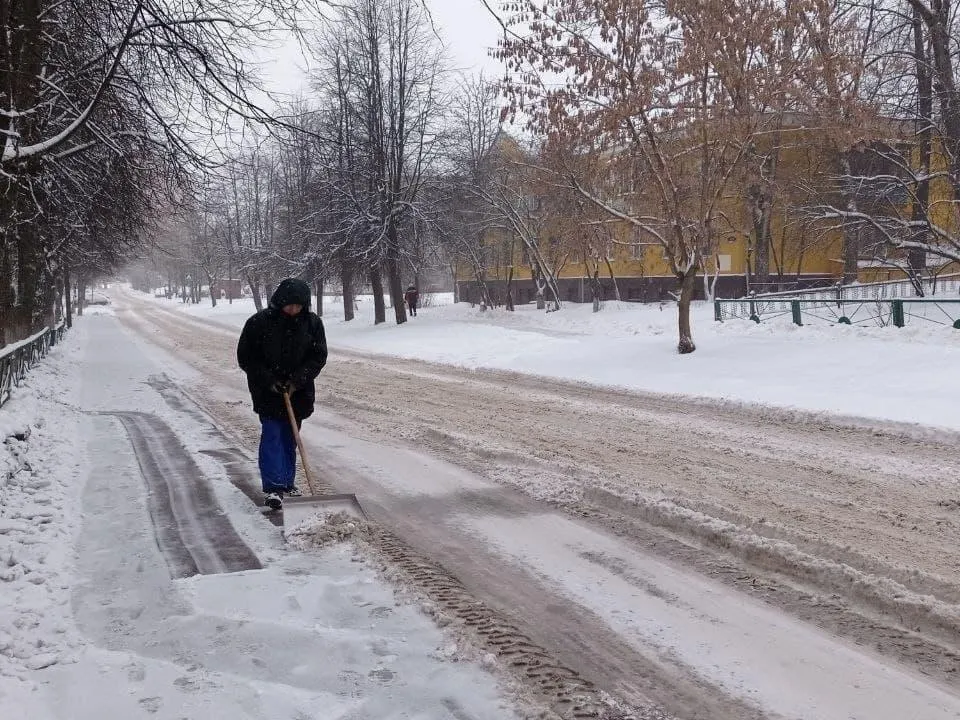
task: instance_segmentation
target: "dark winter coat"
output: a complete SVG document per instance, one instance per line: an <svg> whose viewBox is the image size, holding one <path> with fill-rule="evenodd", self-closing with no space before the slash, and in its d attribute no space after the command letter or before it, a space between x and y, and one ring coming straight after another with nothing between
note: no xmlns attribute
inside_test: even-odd
<svg viewBox="0 0 960 720"><path fill-rule="evenodd" d="M406 292L404 296L405 300L411 307L416 305L418 301L419 297L419 292L414 288L409 288Z"/></svg>
<svg viewBox="0 0 960 720"><path fill-rule="evenodd" d="M313 414L315 398L314 380L326 363L327 351L324 328L320 318L310 310L310 288L302 280L288 279L281 282L270 300L269 307L253 315L245 324L238 343L237 358L240 367L246 374L255 412L265 417L287 418L283 396L273 389L277 382L290 382L295 387L290 399L296 416L301 420ZM304 306L299 314L291 317L282 312L282 308L290 303Z"/></svg>

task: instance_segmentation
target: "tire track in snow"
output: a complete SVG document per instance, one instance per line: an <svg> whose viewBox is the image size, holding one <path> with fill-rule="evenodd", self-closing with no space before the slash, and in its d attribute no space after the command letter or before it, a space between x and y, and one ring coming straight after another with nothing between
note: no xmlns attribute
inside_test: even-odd
<svg viewBox="0 0 960 720"><path fill-rule="evenodd" d="M222 465L230 482L248 498L258 508L262 506L263 494L259 477L251 470L256 464L256 457L236 447L237 442L242 445L244 441L217 422L197 400L177 385L166 374L159 374L148 379L148 384L159 394L172 410L188 414L202 425L206 426L205 434L215 447L198 450L199 452L215 459ZM283 526L282 513L266 513L265 517L276 526ZM302 471L298 468L298 477L303 483Z"/></svg>
<svg viewBox="0 0 960 720"><path fill-rule="evenodd" d="M512 677L520 679L535 692L538 700L547 702L556 720L667 720L668 716L663 709L655 706L635 706L597 686L541 644L532 639L503 614L475 596L450 572L420 553L391 530L381 525L370 523L362 543L377 557L389 566L391 577L409 590L413 589L433 606L427 613L434 615L441 626L451 623L478 648L495 655ZM174 410L184 411L191 403L210 424L209 434L228 446L228 434L248 447L255 447L257 432L242 423L225 429L212 419L227 416L229 408L212 408L165 377L155 377L150 384ZM244 454L235 448L206 451L226 467L241 460ZM738 708L732 715L720 711L710 717L759 720L759 716L734 703L723 700L720 705L734 704ZM315 467L322 491L332 491L323 462ZM259 497L233 482L255 504L259 504ZM455 717L460 717L453 708L447 707Z"/></svg>
<svg viewBox="0 0 960 720"><path fill-rule="evenodd" d="M217 502L206 478L171 429L156 416L134 412L115 413L128 433L149 492L148 504L158 543L173 576L182 578L197 574L218 574L263 568L261 563L240 537Z"/></svg>

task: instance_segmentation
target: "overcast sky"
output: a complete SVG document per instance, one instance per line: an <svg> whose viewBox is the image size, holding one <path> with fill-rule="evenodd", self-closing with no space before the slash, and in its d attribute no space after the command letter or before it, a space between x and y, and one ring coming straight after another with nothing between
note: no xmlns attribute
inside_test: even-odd
<svg viewBox="0 0 960 720"><path fill-rule="evenodd" d="M473 73L482 71L489 77L495 77L502 72L500 62L488 56L488 50L496 45L501 29L496 20L484 6L481 0L425 0L431 13L440 38L455 69ZM263 59L263 79L273 93L293 94L306 90L305 70L308 61L303 56L298 45L291 41ZM493 0L490 7L496 7L497 1Z"/></svg>

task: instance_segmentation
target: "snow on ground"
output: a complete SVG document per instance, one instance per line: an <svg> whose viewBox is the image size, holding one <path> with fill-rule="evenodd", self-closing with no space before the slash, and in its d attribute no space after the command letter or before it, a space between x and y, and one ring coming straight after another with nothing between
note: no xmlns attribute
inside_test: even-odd
<svg viewBox="0 0 960 720"><path fill-rule="evenodd" d="M676 305L607 302L601 312L593 313L590 305L567 303L560 312L546 313L526 304L512 313L500 309L483 312L464 303L451 304L449 296L439 296L437 304L425 308L405 325L372 325L372 299L360 298L356 320L346 324L336 299L326 298L325 319L330 346L476 368L508 370L629 389L696 396L960 429L955 377L960 363L960 329L913 320L905 329L835 325L810 319L811 324L798 328L786 317L758 324L745 319L715 323L712 306L701 302L693 308L693 328L698 350L687 357L676 354ZM189 314L240 328L254 310L251 300L193 306L140 295Z"/></svg>
<svg viewBox="0 0 960 720"><path fill-rule="evenodd" d="M30 674L69 658L80 642L70 620L71 555L73 542L80 520L78 502L85 451L79 433L80 416L69 405L77 385L78 369L73 359L79 350L81 338L71 331L29 375L0 410L0 531L0 718L36 717L27 711L32 685Z"/></svg>
<svg viewBox="0 0 960 720"><path fill-rule="evenodd" d="M820 720L866 720L883 717L950 720L957 717L960 700L907 671L891 667L746 595L730 592L722 586L624 546L621 541L554 514L528 515L521 518L477 517L464 514L452 520L473 531L505 557L517 561L595 613L641 652L654 652L691 668L729 693L755 703L777 718L816 718ZM642 578L644 589L636 587L634 578Z"/></svg>
<svg viewBox="0 0 960 720"><path fill-rule="evenodd" d="M108 308L91 310L0 410L0 430L30 437L7 441L0 451L0 645L0 718L15 720L95 720L138 717L235 719L438 718L465 715L482 720L516 717L492 676L450 650L444 635L417 607L403 602L346 543L305 554L286 548L276 530L229 480L226 470L209 452L224 450L224 440L197 411L168 402L157 388L164 375L180 382L194 374L187 367L123 330ZM196 463L240 537L264 566L261 570L171 578L156 515L151 513L141 461L116 413L154 417L175 432L179 445L161 448L164 454L182 452ZM200 541L178 517L178 532L189 548Z"/></svg>

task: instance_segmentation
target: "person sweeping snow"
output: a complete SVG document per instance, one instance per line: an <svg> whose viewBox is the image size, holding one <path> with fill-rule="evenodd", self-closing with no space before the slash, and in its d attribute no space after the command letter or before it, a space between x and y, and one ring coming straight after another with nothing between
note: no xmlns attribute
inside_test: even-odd
<svg viewBox="0 0 960 720"><path fill-rule="evenodd" d="M309 286L299 279L284 279L270 298L269 307L248 318L240 336L237 348L237 363L246 374L254 411L260 417L261 433L259 449L259 466L266 506L280 510L284 495L296 496L301 494L295 485L296 463L296 446L283 395L288 392L298 428L314 412L315 394L314 381L326 363L328 353L322 320L310 310L311 294Z"/></svg>

